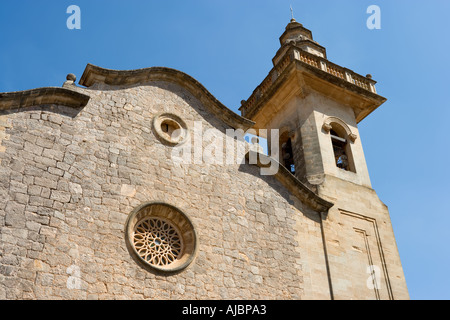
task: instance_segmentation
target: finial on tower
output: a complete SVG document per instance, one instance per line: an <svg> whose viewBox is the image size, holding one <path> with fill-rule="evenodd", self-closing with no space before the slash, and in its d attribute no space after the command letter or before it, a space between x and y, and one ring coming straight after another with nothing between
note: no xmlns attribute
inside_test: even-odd
<svg viewBox="0 0 450 320"><path fill-rule="evenodd" d="M295 22L296 21L294 17L294 13L293 10L292 5L290 5L291 17L291 22Z"/></svg>

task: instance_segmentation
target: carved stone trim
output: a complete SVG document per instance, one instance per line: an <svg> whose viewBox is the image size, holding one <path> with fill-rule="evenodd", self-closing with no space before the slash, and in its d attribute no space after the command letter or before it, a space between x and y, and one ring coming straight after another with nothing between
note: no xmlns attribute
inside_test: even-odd
<svg viewBox="0 0 450 320"><path fill-rule="evenodd" d="M321 212L327 214L329 209L334 206L334 204L323 199L294 176L289 170L279 163L278 164L278 170L274 177L278 180L291 192L309 207L317 212ZM264 167L269 167L272 161L277 162L277 160L269 156L259 153L250 150L246 155L247 162L251 159L255 159L258 161L253 165L255 165L261 168Z"/></svg>
<svg viewBox="0 0 450 320"><path fill-rule="evenodd" d="M322 127L323 128L326 133L327 131L327 133L331 131L332 127L331 124L327 123L324 123Z"/></svg>
<svg viewBox="0 0 450 320"><path fill-rule="evenodd" d="M147 270L152 271L168 273L178 272L188 267L194 260L198 247L195 229L192 223L185 213L173 206L162 202L149 202L137 207L128 217L125 227L125 235L127 248L134 259Z"/></svg>
<svg viewBox="0 0 450 320"><path fill-rule="evenodd" d="M80 80L80 85L90 87L98 83L114 86L130 86L142 84L145 85L152 81L163 81L175 83L189 91L207 107L211 113L233 128L247 130L253 126L254 122L238 115L226 107L218 100L199 82L190 76L180 71L174 69L161 67L156 67L125 71L105 69L91 64L88 64Z"/></svg>
<svg viewBox="0 0 450 320"><path fill-rule="evenodd" d="M183 249L184 248L182 238L176 226L166 219L155 217L145 217L134 226L133 245L142 259L153 266L164 267L176 262L182 255Z"/></svg>
<svg viewBox="0 0 450 320"><path fill-rule="evenodd" d="M347 136L351 142L355 142L356 138L357 140L357 135L353 133L349 127L344 121L337 117L328 117L324 122L322 126L322 128L325 132L329 133L331 131L332 127L332 123L335 123L342 127L345 131Z"/></svg>
<svg viewBox="0 0 450 320"><path fill-rule="evenodd" d="M52 105L50 104L66 106L73 108L81 108L87 105L90 98L89 96L72 90L58 87L45 87L30 90L14 92L0 93L0 110L20 109L27 107L46 105Z"/></svg>
<svg viewBox="0 0 450 320"><path fill-rule="evenodd" d="M390 277L388 271L386 267L386 262L385 253L383 249L382 244L380 232L378 227L377 220L371 217L356 213L352 212L339 208L339 212L343 215L348 217L354 219L353 221L364 221L368 222L371 228L363 229L356 227L356 225L353 225L353 229L364 237L364 241L367 241L368 237L368 234L370 234L376 244L375 249L372 253L367 248L366 252L368 261L372 261L372 254L378 254L381 261L380 266L383 272L384 278L385 286L383 286L387 292L389 300L394 300L394 295L390 281ZM377 296L380 293L376 292Z"/></svg>
<svg viewBox="0 0 450 320"><path fill-rule="evenodd" d="M186 142L189 133L188 128L186 124L181 117L171 113L163 113L156 116L153 121L153 128L156 134L162 142L167 144L171 146L180 145ZM163 127L167 127L168 130L164 130Z"/></svg>

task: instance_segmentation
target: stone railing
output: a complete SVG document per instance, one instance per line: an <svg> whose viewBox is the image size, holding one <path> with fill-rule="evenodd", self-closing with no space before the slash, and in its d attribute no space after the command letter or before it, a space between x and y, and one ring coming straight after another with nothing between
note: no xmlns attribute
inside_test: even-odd
<svg viewBox="0 0 450 320"><path fill-rule="evenodd" d="M336 77L353 84L368 91L376 94L375 81L371 79L371 76L364 77L348 69L335 64L326 59L312 54L295 47L291 47L285 54L259 86L255 90L248 100L244 102L241 108L244 117L253 107L267 92L271 86L291 62L296 60L321 70Z"/></svg>
<svg viewBox="0 0 450 320"><path fill-rule="evenodd" d="M326 71L331 74L339 78L344 79L345 79L345 72L338 66L334 65L330 63L326 63Z"/></svg>
<svg viewBox="0 0 450 320"><path fill-rule="evenodd" d="M376 93L375 88L374 84L373 86L373 91L372 91L371 87L371 83L366 80L366 78L354 73L351 75L352 81L355 85L356 85L372 92Z"/></svg>

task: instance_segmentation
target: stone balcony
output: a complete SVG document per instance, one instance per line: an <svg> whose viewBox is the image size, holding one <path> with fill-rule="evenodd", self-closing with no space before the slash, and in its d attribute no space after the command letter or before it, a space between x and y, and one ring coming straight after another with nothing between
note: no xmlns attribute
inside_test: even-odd
<svg viewBox="0 0 450 320"><path fill-rule="evenodd" d="M281 77L295 64L308 72L308 70L315 74L315 76L330 82L340 87L344 87L348 90L355 91L371 97L381 98L381 100L386 100L378 95L375 87L376 81L372 79L369 74L365 77L349 69L340 66L331 62L325 58L308 52L299 47L292 44L286 44L282 46L273 60L274 66L268 75L254 91L247 101L243 100L240 109L243 117L251 119L258 111L259 106L267 97Z"/></svg>

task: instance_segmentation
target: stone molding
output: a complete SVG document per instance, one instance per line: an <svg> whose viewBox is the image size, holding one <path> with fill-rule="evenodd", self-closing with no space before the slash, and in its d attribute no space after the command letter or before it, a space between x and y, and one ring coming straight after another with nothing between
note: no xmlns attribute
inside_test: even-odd
<svg viewBox="0 0 450 320"><path fill-rule="evenodd" d="M90 98L89 96L69 89L56 87L46 87L29 90L14 92L0 93L0 110L5 110L18 109L35 106L48 105L61 105L73 108L79 109L87 105Z"/></svg>
<svg viewBox="0 0 450 320"><path fill-rule="evenodd" d="M179 146L186 142L188 135L189 131L187 125L183 119L179 116L175 114L169 113L162 113L155 116L153 120L152 124L156 134L164 143L169 145L174 146L178 145ZM164 123L168 123L172 125L174 129L178 131L178 136L171 136L170 133L163 132L161 126Z"/></svg>
<svg viewBox="0 0 450 320"><path fill-rule="evenodd" d="M134 260L149 271L166 274L179 272L187 268L195 259L198 249L198 240L195 228L191 220L182 210L168 203L155 201L157 202L147 202L142 204L133 210L128 217L125 226L125 234L126 246ZM181 257L174 262L163 266L150 263L141 257L133 243L134 228L138 222L147 217L152 217L166 220L176 228L182 240L183 245L181 249L182 253Z"/></svg>
<svg viewBox="0 0 450 320"><path fill-rule="evenodd" d="M292 194L296 196L304 203L312 209L318 212L324 213L326 214L330 208L334 206L334 204L322 198L304 184L299 180L286 168L283 165L279 164L279 169L275 176ZM259 153L255 155L256 151L249 151L246 155L247 160L251 158L255 160L257 155L258 162L255 165L259 167L266 167L271 165L266 165L263 163L270 163L277 160L269 156ZM264 159L264 162L259 160Z"/></svg>
<svg viewBox="0 0 450 320"><path fill-rule="evenodd" d="M273 60L274 66L268 75L254 91L248 99L244 101L239 109L244 117L254 120L256 116L283 86L287 86L291 83L295 83L295 88L300 89L302 93L312 89L320 92L332 90L335 99L351 106L354 110L357 123L361 122L367 116L385 102L387 99L377 94L375 87L376 81L369 77L364 77L356 73L349 69L339 66L326 59L310 53L290 43L286 43L281 46Z"/></svg>
<svg viewBox="0 0 450 320"><path fill-rule="evenodd" d="M226 107L218 100L199 82L190 76L180 71L174 69L162 67L155 67L133 70L123 71L106 69L90 64L88 64L80 80L79 84L86 87L90 87L96 84L104 84L112 86L124 86L143 85L153 81L165 81L175 83L188 90L198 99L217 117L233 128L247 130L253 126L254 122L238 115Z"/></svg>
<svg viewBox="0 0 450 320"><path fill-rule="evenodd" d="M345 130L346 134L351 141L351 142L355 142L357 138L357 135L353 133L349 127L344 121L337 117L328 117L324 122L322 126L322 128L325 132L329 133L332 128L332 123L336 123L342 127Z"/></svg>

